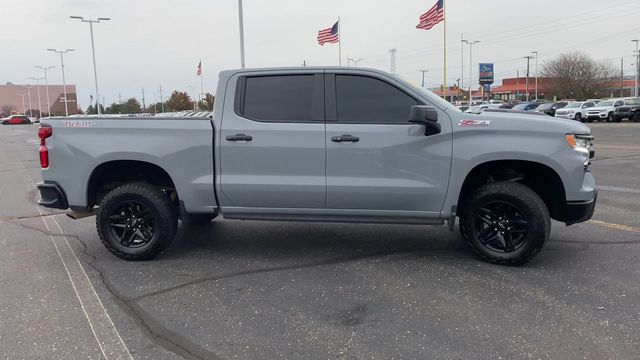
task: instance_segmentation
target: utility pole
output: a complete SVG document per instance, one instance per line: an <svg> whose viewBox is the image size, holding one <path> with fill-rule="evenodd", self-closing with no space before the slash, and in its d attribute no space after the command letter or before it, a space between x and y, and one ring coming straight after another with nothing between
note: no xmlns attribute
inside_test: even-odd
<svg viewBox="0 0 640 360"><path fill-rule="evenodd" d="M47 101L47 115L50 116L51 109L50 100L49 94L48 79L47 71L50 69L55 68L54 66L41 66L35 65L35 67L43 70L44 72L45 86Z"/></svg>
<svg viewBox="0 0 640 360"><path fill-rule="evenodd" d="M145 97L145 92L143 87L142 90L142 102L143 112L146 108Z"/></svg>
<svg viewBox="0 0 640 360"><path fill-rule="evenodd" d="M635 60L636 66L635 76L634 89L634 97L638 97L638 89L640 73L640 51L638 47L639 39L634 39L636 40L630 40L635 43L636 49L635 48L636 58L636 62Z"/></svg>
<svg viewBox="0 0 640 360"><path fill-rule="evenodd" d="M47 51L52 51L52 52L60 54L61 66L63 85L64 100L65 108L65 116L69 117L68 106L68 102L66 88L64 65L63 54L70 52L75 51L75 49L70 49L60 50L48 48ZM77 99L77 94L76 97Z"/></svg>
<svg viewBox="0 0 640 360"><path fill-rule="evenodd" d="M535 54L535 99L537 102L538 98L538 51L534 51L531 53Z"/></svg>
<svg viewBox="0 0 640 360"><path fill-rule="evenodd" d="M245 58L244 39L243 18L243 11L242 0L238 0L239 21L239 25L240 47L241 65L241 69L245 69Z"/></svg>
<svg viewBox="0 0 640 360"><path fill-rule="evenodd" d="M429 70L420 70L420 71L422 74L422 86L424 89L425 85L425 73L429 72L427 71Z"/></svg>
<svg viewBox="0 0 640 360"><path fill-rule="evenodd" d="M530 67L530 60L534 57L530 56L526 56L524 57L527 61L526 80L526 86L525 84L526 94L526 101L529 102L530 100L529 87Z"/></svg>
<svg viewBox="0 0 640 360"><path fill-rule="evenodd" d="M159 89L159 91L161 107L161 112L164 113L164 106L162 94L162 87L160 84Z"/></svg>
<svg viewBox="0 0 640 360"><path fill-rule="evenodd" d="M620 97L623 97L624 95L624 81L623 83L624 75L624 58L621 58L621 63L620 82Z"/></svg>
<svg viewBox="0 0 640 360"><path fill-rule="evenodd" d="M397 49L395 48L393 48L389 50L390 54L390 72L393 74L397 73L396 72L396 57Z"/></svg>

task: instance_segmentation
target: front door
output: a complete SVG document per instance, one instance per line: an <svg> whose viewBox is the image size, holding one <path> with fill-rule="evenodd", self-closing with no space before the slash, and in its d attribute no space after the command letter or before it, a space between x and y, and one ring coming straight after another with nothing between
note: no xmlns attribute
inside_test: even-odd
<svg viewBox="0 0 640 360"><path fill-rule="evenodd" d="M452 150L451 146L451 123L445 112L438 110L442 133L425 137L423 126L408 123L410 111L412 105L430 105L409 93L413 92L403 84L391 78L376 78L369 75L342 74L338 71L334 74L326 74L327 106L326 144L327 148L327 193L326 208L331 209L353 209L382 211L380 215L415 212L428 212L437 213L441 211L447 191Z"/></svg>
<svg viewBox="0 0 640 360"><path fill-rule="evenodd" d="M225 99L224 114L218 139L221 143L220 164L221 193L218 198L227 212L242 211L252 208L251 212L278 211L288 213L287 209L323 209L326 194L323 89L323 75L308 71L301 71L295 74L259 73L255 75L232 78L226 94L236 94Z"/></svg>

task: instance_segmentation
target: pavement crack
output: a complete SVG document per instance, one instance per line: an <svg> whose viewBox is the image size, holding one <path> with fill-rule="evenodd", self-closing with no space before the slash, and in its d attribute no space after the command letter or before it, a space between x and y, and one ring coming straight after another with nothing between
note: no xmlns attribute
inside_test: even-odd
<svg viewBox="0 0 640 360"><path fill-rule="evenodd" d="M0 218L0 224L5 223L15 222L16 220L35 219L41 218L45 218L61 214L64 214L62 213L50 213L48 214L41 214L28 216L8 217ZM33 230L39 230L41 229L33 228Z"/></svg>
<svg viewBox="0 0 640 360"><path fill-rule="evenodd" d="M254 269L245 270L221 275L214 275L202 277L167 288L154 291L129 299L133 303L149 297L155 296L186 287L204 282L223 280L236 277L274 272L293 270L331 265L356 261L365 259L385 256L389 256L427 251L433 252L433 249L421 248L415 248L413 249L405 249L363 254L355 256L348 256L323 260L309 263L293 265Z"/></svg>

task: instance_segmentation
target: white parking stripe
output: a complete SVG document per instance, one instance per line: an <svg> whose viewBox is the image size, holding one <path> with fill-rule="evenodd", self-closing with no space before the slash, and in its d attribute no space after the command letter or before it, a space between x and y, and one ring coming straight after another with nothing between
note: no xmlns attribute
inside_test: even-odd
<svg viewBox="0 0 640 360"><path fill-rule="evenodd" d="M51 235L49 236L67 273L69 279L82 308L84 314L103 355L107 359L133 359L126 345L115 327L113 322L96 292L87 274L72 248L66 236L62 236L63 242ZM25 183L30 182L35 188L35 183L24 167L18 166L19 170L25 179ZM55 217L51 217L61 235L63 232ZM52 231L44 216L41 218L48 232ZM37 205L36 209L40 215L45 215Z"/></svg>

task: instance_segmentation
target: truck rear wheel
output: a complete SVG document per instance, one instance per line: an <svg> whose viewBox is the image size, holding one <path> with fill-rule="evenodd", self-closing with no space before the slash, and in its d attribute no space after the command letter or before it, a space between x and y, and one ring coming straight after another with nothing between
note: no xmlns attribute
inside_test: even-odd
<svg viewBox="0 0 640 360"><path fill-rule="evenodd" d="M153 258L166 248L173 241L178 225L178 218L175 208L169 197L158 187L144 183L132 183L117 187L106 195L101 202L97 213L96 224L99 237L107 249L116 256L126 260L145 260Z"/></svg>
<svg viewBox="0 0 640 360"><path fill-rule="evenodd" d="M542 248L550 233L550 217L547 207L541 198L529 188L521 184L512 182L495 182L483 186L473 193L466 203L463 213L460 218L460 228L465 241L479 258L488 262L505 265L522 265L534 257Z"/></svg>

